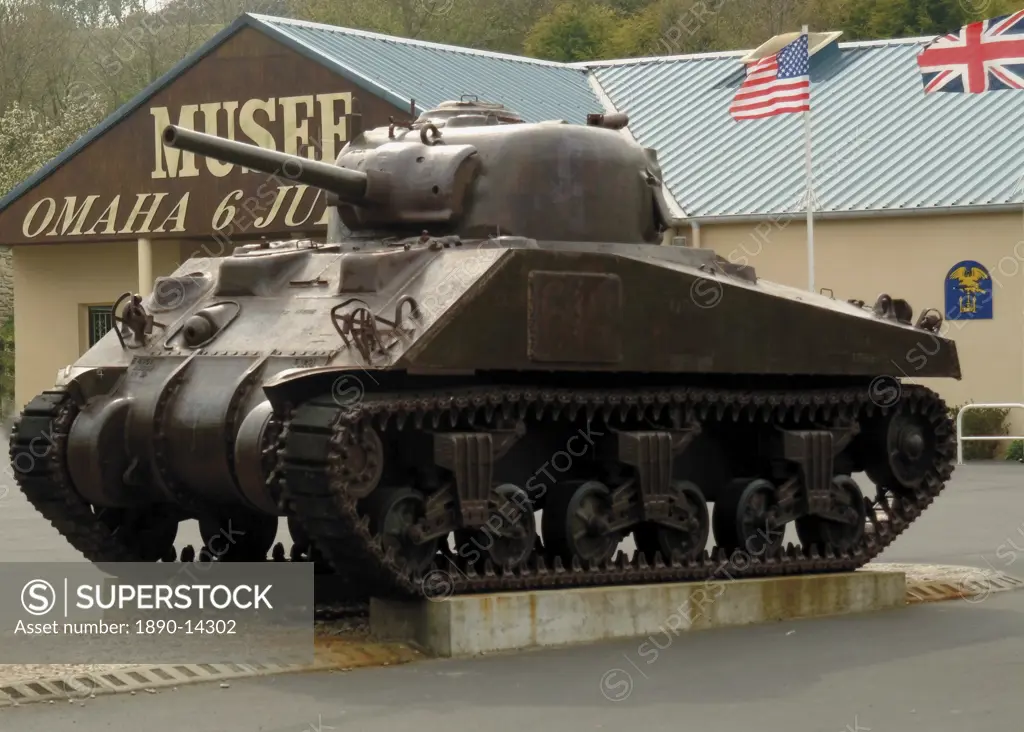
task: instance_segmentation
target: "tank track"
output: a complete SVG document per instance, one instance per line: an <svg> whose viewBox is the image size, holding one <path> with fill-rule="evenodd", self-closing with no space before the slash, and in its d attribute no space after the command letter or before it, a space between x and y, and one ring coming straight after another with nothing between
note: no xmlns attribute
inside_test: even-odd
<svg viewBox="0 0 1024 732"><path fill-rule="evenodd" d="M127 546L74 489L66 468L66 442L70 427L78 413L78 408L67 389L56 388L39 394L28 404L14 424L10 435L9 454L16 482L33 507L56 528L65 539L88 560L94 562L146 562L151 561ZM274 546L274 561L284 561L284 547ZM197 556L194 561L204 561L191 545L181 552Z"/></svg>
<svg viewBox="0 0 1024 732"><path fill-rule="evenodd" d="M628 561L621 552L616 562L600 568L562 567L558 560L548 568L542 555L533 557L528 565L511 573L486 567L483 572L450 558L441 561L424 577L404 576L381 549L358 510L357 501L346 494L336 446L346 432L365 420L405 427L410 420L419 428L428 420L457 420L468 412L557 414L582 408L606 416L631 410L658 412L667 407L691 409L703 419L782 419L800 416L826 420L839 414L865 416L889 410L874 407L864 389L751 393L709 389L653 390L629 392L570 392L566 390L469 389L459 392L427 392L416 394L370 395L354 409L340 409L330 396L310 401L291 411L280 432L277 467L285 497L332 565L344 567L342 584L361 589L342 593L354 601L375 594L423 595L440 590L446 594L633 583L696 581L726 574L730 578L854 570L872 560L915 520L941 491L951 472L955 445L944 402L930 389L905 386L899 407L928 416L938 437L932 466L917 494L881 488L874 500L866 499L871 530L856 549L839 555L789 546L786 551L770 557L727 557L720 549L686 565L656 561L652 567L639 555ZM65 462L65 443L78 409L66 390L57 388L40 394L28 404L10 435L10 455L17 483L32 505L85 557L93 562L148 561L123 543L71 486Z"/></svg>
<svg viewBox="0 0 1024 732"><path fill-rule="evenodd" d="M329 395L283 409L278 468L284 499L332 566L348 568L370 595L413 597L604 585L700 581L724 575L733 578L852 571L871 561L899 536L938 496L952 472L955 440L944 401L927 387L904 385L899 403L886 409L873 404L865 387L814 390L757 392L699 388L584 391L550 388L471 388L394 394L367 394L359 404L341 409ZM350 495L340 448L347 436L358 432L361 425L403 429L458 423L463 417L484 425L492 415L557 419L565 413L571 418L581 410L610 419L613 415L656 418L667 409L680 409L704 422L712 420L775 422L786 420L819 420L827 424L839 416L863 420L901 410L927 418L936 442L921 486L913 491L880 486L874 499L865 497L868 523L860 544L843 553L789 545L769 556L728 556L720 547L684 564L676 560L647 562L639 552L629 559L620 551L616 559L598 567L564 566L558 558L549 566L537 551L518 569L506 570L486 564L480 570L454 557L440 557L421 577L402 571L371 532L369 518L361 515L357 499Z"/></svg>
<svg viewBox="0 0 1024 732"><path fill-rule="evenodd" d="M24 494L36 510L53 525L66 540L87 559L93 562L137 562L148 561L123 543L73 488L66 465L66 443L69 430L78 412L78 407L66 389L56 388L40 394L30 401L12 428L9 452L15 479Z"/></svg>
<svg viewBox="0 0 1024 732"><path fill-rule="evenodd" d="M95 563L116 562L151 562L122 542L73 488L65 463L65 448L68 432L79 410L67 390L56 388L38 395L27 405L11 431L9 452L16 482L33 507L77 550L88 560ZM320 620L365 615L367 595L361 589L353 586L343 574L316 578L318 597L315 616ZM275 553L284 556L284 552L275 548ZM192 554L203 561L193 549Z"/></svg>

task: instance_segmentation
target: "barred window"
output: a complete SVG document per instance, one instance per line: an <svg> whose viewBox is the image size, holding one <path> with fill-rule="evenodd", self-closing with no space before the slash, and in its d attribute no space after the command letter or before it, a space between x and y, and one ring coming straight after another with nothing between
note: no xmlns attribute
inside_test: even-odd
<svg viewBox="0 0 1024 732"><path fill-rule="evenodd" d="M111 329L112 325L111 306L90 306L88 309L88 330L89 348L93 346Z"/></svg>

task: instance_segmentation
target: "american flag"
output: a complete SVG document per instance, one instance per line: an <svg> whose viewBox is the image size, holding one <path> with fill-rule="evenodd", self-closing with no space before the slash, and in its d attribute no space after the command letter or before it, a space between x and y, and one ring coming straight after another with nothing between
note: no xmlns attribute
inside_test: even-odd
<svg viewBox="0 0 1024 732"><path fill-rule="evenodd" d="M762 118L780 114L809 111L810 87L809 70L808 37L803 33L799 38L786 46L776 54L759 60L748 67L746 78L738 90L729 108L730 115L737 120Z"/></svg>
<svg viewBox="0 0 1024 732"><path fill-rule="evenodd" d="M1024 9L1015 13L966 25L957 31L936 39L917 57L926 93L941 92L976 93L1012 89L1024 89Z"/></svg>

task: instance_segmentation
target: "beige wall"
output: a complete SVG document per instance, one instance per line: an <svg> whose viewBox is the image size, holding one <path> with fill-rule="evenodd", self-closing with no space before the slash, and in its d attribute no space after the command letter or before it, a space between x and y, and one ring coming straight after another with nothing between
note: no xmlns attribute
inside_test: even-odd
<svg viewBox="0 0 1024 732"><path fill-rule="evenodd" d="M944 277L952 265L964 259L975 259L987 267L995 280L994 320L988 321L951 321L944 326L948 335L958 342L964 380L921 380L952 403L1024 401L1024 216L1012 214L995 215L891 218L817 221L815 225L816 285L833 289L836 299L859 298L871 303L882 292L910 301L918 314L923 307L944 308ZM16 246L13 257L16 342L16 400L19 409L33 396L52 385L56 370L76 360L86 348L85 305L108 304L125 291L138 289L136 243ZM761 277L799 287L807 287L806 237L803 217L794 220L736 225L702 225L699 244L734 262L753 266ZM201 243L153 242L153 275L159 276L171 273L183 259L201 249ZM913 360L901 364L912 380ZM1013 421L1024 429L1024 409Z"/></svg>
<svg viewBox="0 0 1024 732"><path fill-rule="evenodd" d="M914 380L938 391L949 402L1024 402L1024 217L1021 213L932 217L917 216L814 221L816 288L832 288L837 299L857 298L871 304L881 292L910 301L916 316L926 307L944 311L944 278L951 267L960 260L973 259L987 267L993 279L994 296L992 321L946 321L943 332L957 342L964 377L962 381L931 379ZM753 224L707 225L700 226L700 247L711 248L731 262L753 266L760 277L801 288L808 287L806 233L804 217ZM913 381L915 358L903 359L900 366ZM1018 411L1014 423L1024 425L1024 410Z"/></svg>
<svg viewBox="0 0 1024 732"><path fill-rule="evenodd" d="M21 246L13 248L13 270L15 313L15 400L18 411L35 395L53 385L57 370L75 361L87 348L86 308L90 305L110 305L125 291L137 292L139 283L137 244L127 243ZM153 277L171 274L180 261L180 245L176 242L153 242Z"/></svg>

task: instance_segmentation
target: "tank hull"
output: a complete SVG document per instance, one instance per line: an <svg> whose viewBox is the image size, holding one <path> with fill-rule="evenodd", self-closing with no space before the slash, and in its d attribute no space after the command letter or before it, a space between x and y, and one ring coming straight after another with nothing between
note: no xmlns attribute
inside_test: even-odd
<svg viewBox="0 0 1024 732"><path fill-rule="evenodd" d="M63 382L30 403L11 441L11 458L21 488L41 513L92 561L142 561L171 558L178 521L198 518L209 554L222 536L220 560L265 559L282 516L289 520L299 556L350 579L367 594L417 595L603 583L680 581L712 576L728 564L734 576L855 569L876 556L934 500L952 471L953 433L943 400L927 388L900 383L899 376L961 378L955 345L922 320L911 326L903 304L883 295L873 309L769 283L706 252L657 246L547 242L510 238L465 242L426 237L385 247L289 245L185 264L142 303L160 322L150 336L113 332L72 366ZM802 545L782 548L780 531L795 521ZM867 497L849 476L864 470L876 486ZM615 556L621 542L631 535L638 549L634 557Z"/></svg>

